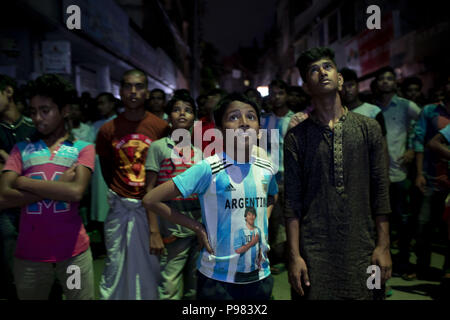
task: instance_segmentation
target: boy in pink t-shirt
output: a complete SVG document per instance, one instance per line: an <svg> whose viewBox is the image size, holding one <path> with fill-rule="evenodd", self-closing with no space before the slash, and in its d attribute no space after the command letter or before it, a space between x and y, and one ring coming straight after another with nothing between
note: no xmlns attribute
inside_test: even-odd
<svg viewBox="0 0 450 320"><path fill-rule="evenodd" d="M72 86L56 75L43 75L28 85L31 93L30 108L30 115L38 131L37 135L15 145L1 175L0 182L0 209L11 207L22 207L19 231L14 264L14 275L19 299L47 299L56 275L67 299L94 299L92 257L89 247L89 239L78 212L79 201L88 185L94 166L95 149L93 145L83 141L75 141L72 135L66 130L64 119L68 113L68 104Z"/></svg>

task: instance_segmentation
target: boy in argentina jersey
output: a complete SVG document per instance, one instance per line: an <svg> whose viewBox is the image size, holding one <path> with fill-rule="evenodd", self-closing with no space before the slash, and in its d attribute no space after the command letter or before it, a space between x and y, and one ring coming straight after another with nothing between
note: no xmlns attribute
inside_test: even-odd
<svg viewBox="0 0 450 320"><path fill-rule="evenodd" d="M240 94L231 94L223 99L214 115L224 136L226 151L207 158L169 181L157 187L145 196L143 202L144 206L174 222L185 226L196 232L199 239L205 247L201 251L198 263L199 275L197 285L197 299L269 299L273 285L267 253L268 249L268 221L278 189L275 177L275 171L269 161L250 154L251 147L256 143L256 135L251 136L250 131L258 134L259 124L258 110L255 104ZM160 202L181 194L184 198L194 193L198 194L201 206L203 225L167 207ZM230 142L225 133L226 129L236 130L237 134ZM245 150L244 160L238 156ZM255 215L249 216L247 211L255 211Z"/></svg>
<svg viewBox="0 0 450 320"><path fill-rule="evenodd" d="M202 209L202 216L213 252L213 256L205 250L202 251L199 263L199 271L206 276L216 280L228 282L250 282L262 279L268 276L270 272L267 259L260 269L250 261L246 261L246 265L238 271L238 266L241 254L235 252L235 237L240 235L242 229L247 229L245 219L245 212L247 207L255 207L257 214L254 225L261 230L260 236L262 250L266 256L268 249L267 220L268 194L274 196L277 192L277 186L270 163L255 157L251 159L249 163L238 163L224 153L206 159L172 180L185 198L193 193L198 193ZM247 279L241 275L236 278L236 272L250 272Z"/></svg>

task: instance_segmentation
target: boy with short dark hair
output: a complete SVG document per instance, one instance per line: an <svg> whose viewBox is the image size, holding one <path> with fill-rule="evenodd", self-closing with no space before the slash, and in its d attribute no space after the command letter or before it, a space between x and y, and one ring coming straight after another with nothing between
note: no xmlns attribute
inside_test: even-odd
<svg viewBox="0 0 450 320"><path fill-rule="evenodd" d="M22 211L14 264L14 275L19 299L47 299L56 275L62 286L66 299L94 299L94 286L92 256L89 247L89 239L78 212L79 203L85 190L88 186L94 166L94 157L95 153L93 145L76 139L66 129L65 120L68 116L69 95L73 87L58 75L49 74L42 76L30 83L30 115L37 129L37 135L15 145L5 166L0 181L0 208L22 206ZM75 265L80 275L79 285L69 286L69 274L67 268Z"/></svg>
<svg viewBox="0 0 450 320"><path fill-rule="evenodd" d="M134 69L125 72L122 79L120 92L125 111L116 118L104 124L98 132L96 143L96 149L100 159L102 173L109 190L109 200L110 210L104 224L107 255L105 266L100 285L101 299L120 299L127 300L158 299L157 287L160 277L159 262L156 256L149 253L149 241L151 228L145 211L141 204L141 200L145 193L145 165L148 149L153 141L157 140L166 135L169 129L167 122L145 110L145 102L149 95L147 77L144 71Z"/></svg>
<svg viewBox="0 0 450 320"><path fill-rule="evenodd" d="M367 268L372 265L378 265L381 272L380 277L382 284L391 276L391 265L388 215L390 211L389 205L387 171L380 125L374 120L350 111L342 105L340 94L344 80L337 70L333 51L328 48L313 48L301 54L297 62L307 92L311 97L314 110L307 119L290 130L285 137L284 156L285 166L290 171L285 177L285 213L289 252L289 281L292 287L291 293L293 300L305 296L309 299L329 300L334 299L374 299L374 294L367 287Z"/></svg>
<svg viewBox="0 0 450 320"><path fill-rule="evenodd" d="M159 224L155 223L150 236L150 251L156 254L161 254L161 271L162 281L159 287L159 298L163 300L172 299L193 300L196 296L196 262L198 255L198 249L196 245L196 237L194 232L187 228L171 223L166 219L160 217ZM147 178L147 192L187 170L193 165L192 159L196 155L201 158L201 151L190 144L186 149L176 147L182 138L168 136L152 143L146 162ZM176 130L191 130L195 119L195 103L188 93L176 94L168 103L166 109L172 128L172 132ZM178 208L179 212L197 221L201 221L201 213L200 204L196 194L188 198L177 197L166 202L170 207ZM156 217L151 217L155 214L147 210L149 221L153 221ZM188 154L182 154L187 150ZM158 238L159 242L153 241Z"/></svg>
<svg viewBox="0 0 450 320"><path fill-rule="evenodd" d="M259 129L259 111L255 103L241 94L231 94L222 99L214 115L216 124L224 136L224 152L207 158L179 175L150 191L144 198L143 202L145 207L175 223L180 224L194 231L205 248L201 252L198 263L197 299L227 299L270 299L273 283L267 258L268 244L268 219L278 190L274 176L275 172L270 162L252 155L253 146L257 143L257 137ZM239 254L234 251L234 239L239 230L246 226L244 215L248 206L254 206L258 214L253 224L262 230L260 236L263 261L258 265L246 260L242 270L238 271ZM179 213L176 209L170 208L162 202L177 196L187 197L196 192L200 200L204 225ZM235 134L231 136L226 135L228 129ZM246 242L253 241L251 236Z"/></svg>

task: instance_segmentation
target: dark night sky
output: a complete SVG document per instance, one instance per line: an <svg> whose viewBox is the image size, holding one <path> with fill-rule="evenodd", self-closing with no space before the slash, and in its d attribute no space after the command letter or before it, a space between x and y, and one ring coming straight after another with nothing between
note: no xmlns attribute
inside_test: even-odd
<svg viewBox="0 0 450 320"><path fill-rule="evenodd" d="M219 51L221 56L226 56L235 52L239 46L252 46L253 40L256 38L260 46L264 37L264 33L269 30L275 21L276 9L276 0L207 0L205 4L205 14L203 18L203 36L204 40L212 43Z"/></svg>

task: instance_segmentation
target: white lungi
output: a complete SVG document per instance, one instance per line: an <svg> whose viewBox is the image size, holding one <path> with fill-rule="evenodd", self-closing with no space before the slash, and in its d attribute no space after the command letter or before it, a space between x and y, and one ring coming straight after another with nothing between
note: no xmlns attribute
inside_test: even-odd
<svg viewBox="0 0 450 320"><path fill-rule="evenodd" d="M105 266L100 283L100 296L102 300L158 300L158 285L161 279L159 259L155 255L151 255L149 251L149 227L146 212L140 200L120 197L114 192L109 190L108 198L110 209L106 220L104 224L105 236L105 243L107 251L107 256L105 260Z"/></svg>

